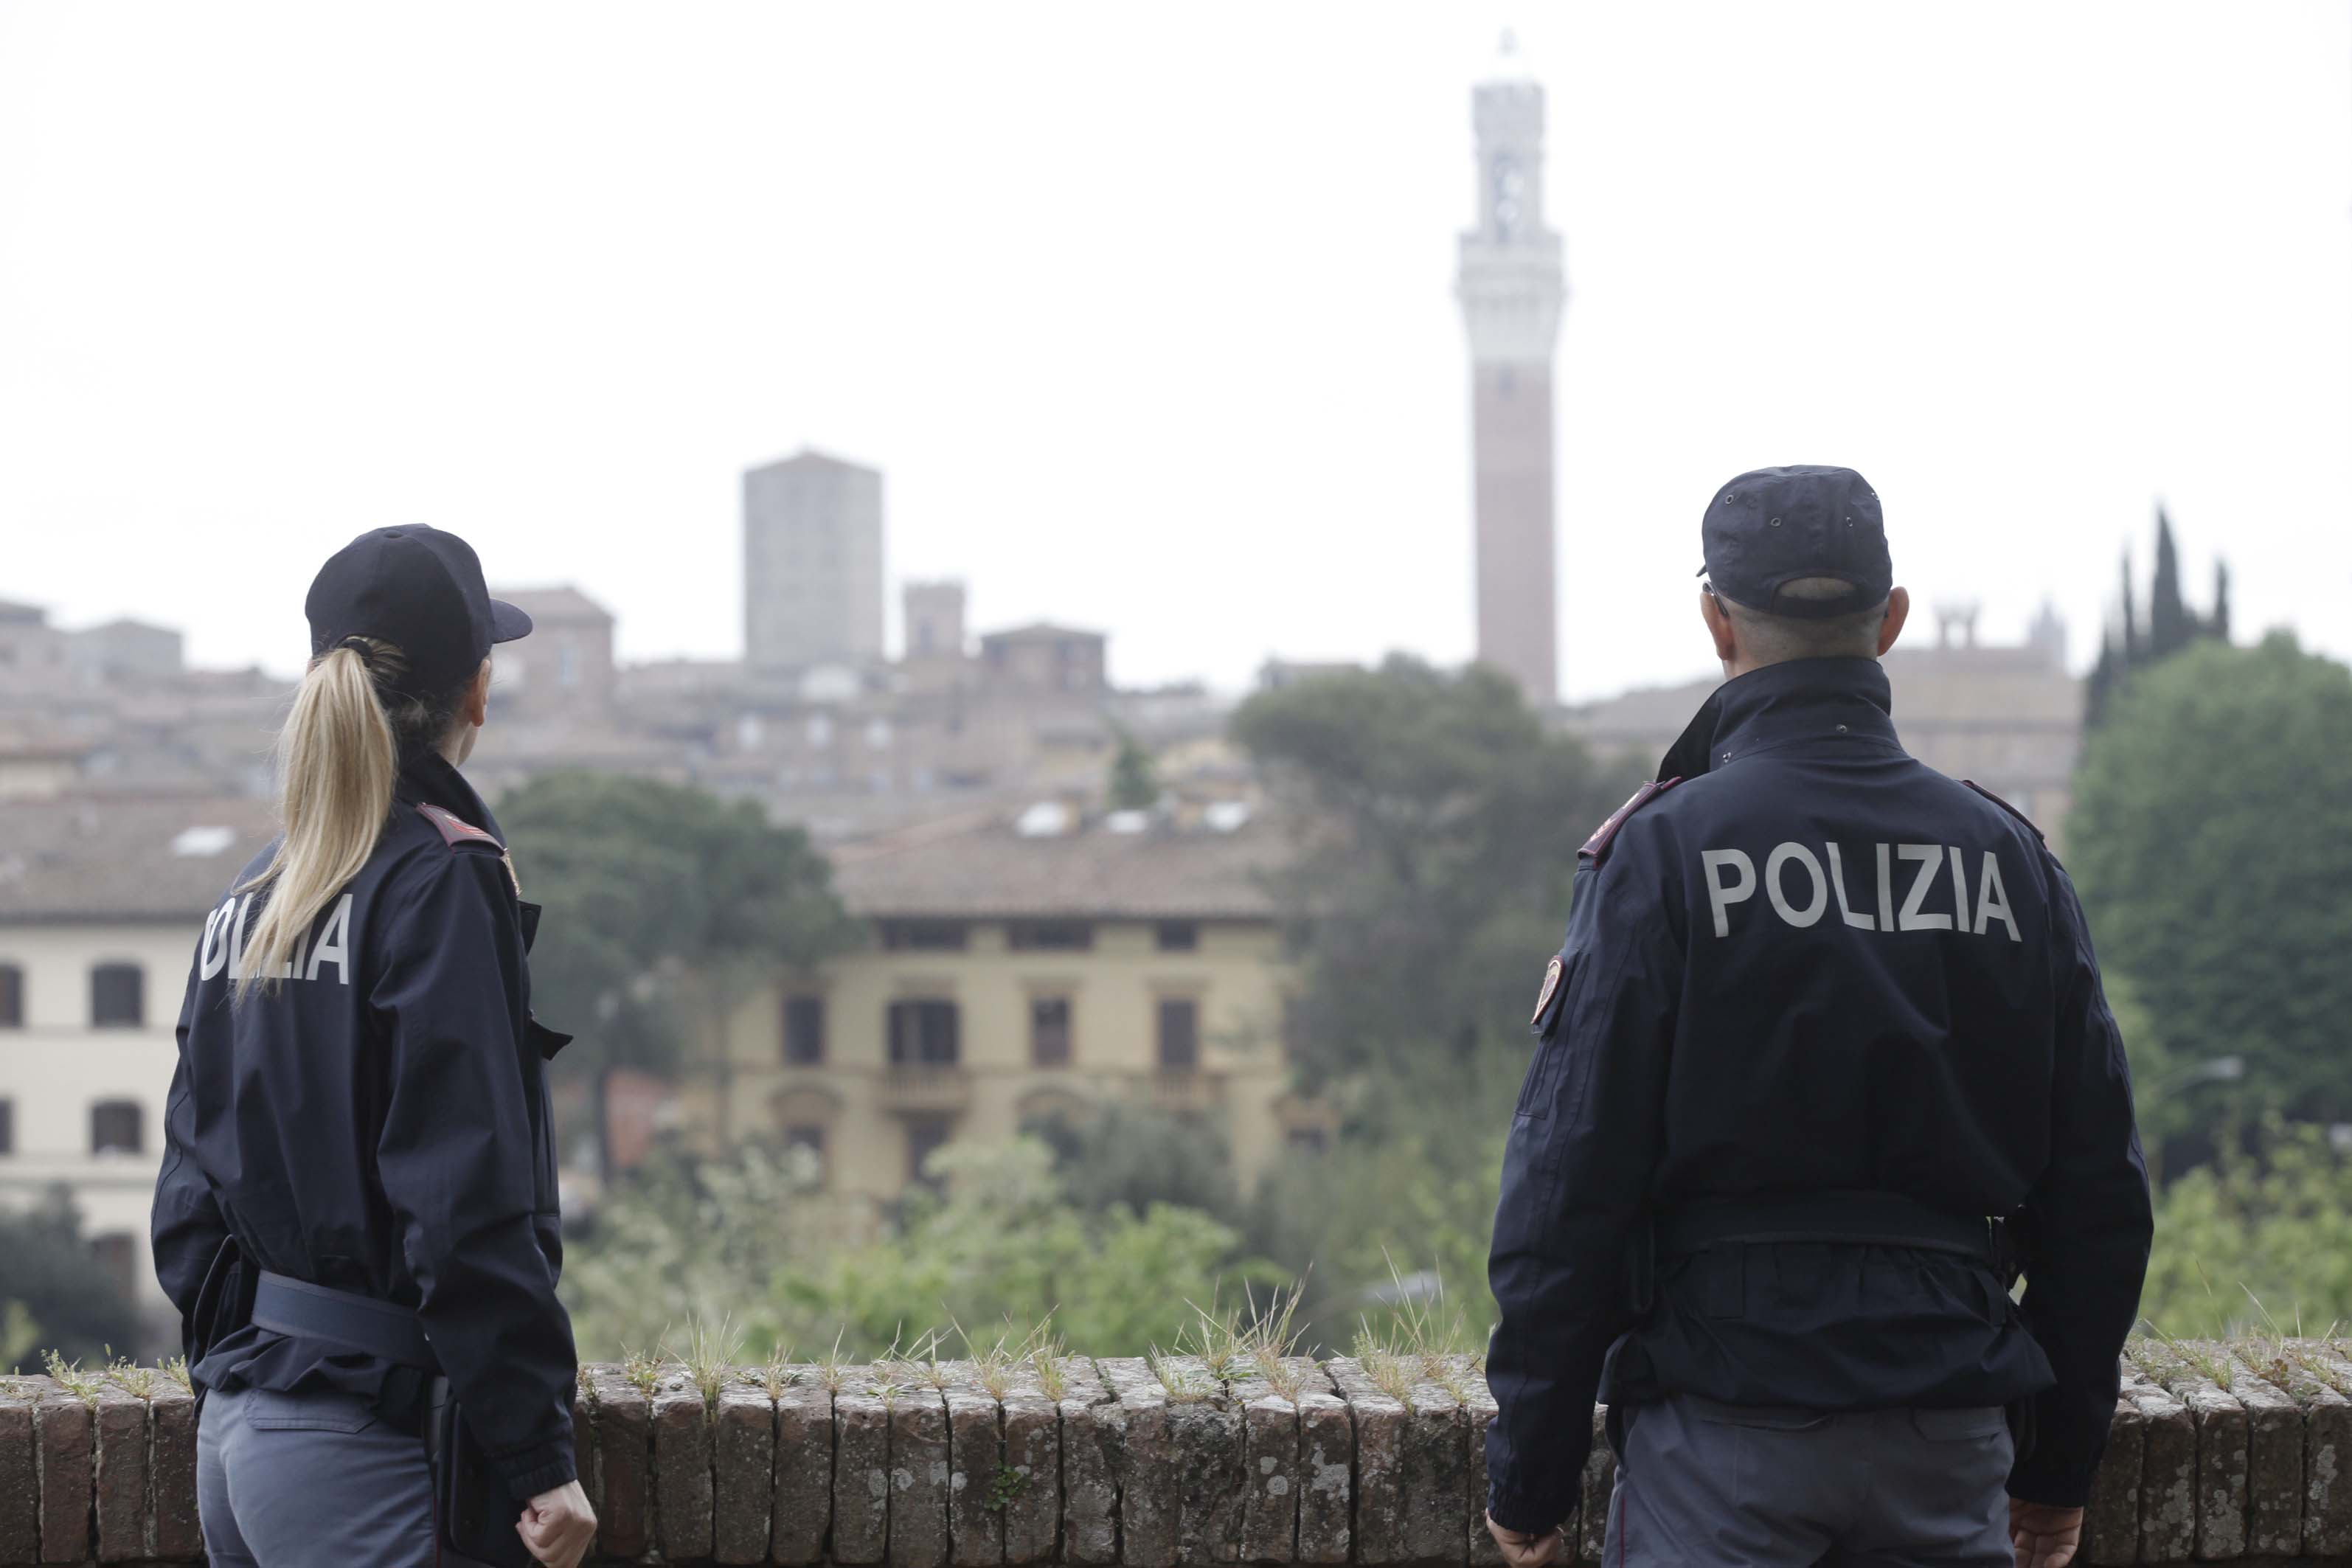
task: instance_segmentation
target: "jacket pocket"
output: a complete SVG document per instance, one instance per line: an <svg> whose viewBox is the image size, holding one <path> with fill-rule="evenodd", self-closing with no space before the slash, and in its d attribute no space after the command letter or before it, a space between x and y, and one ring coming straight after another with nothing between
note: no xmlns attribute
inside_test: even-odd
<svg viewBox="0 0 2352 1568"><path fill-rule="evenodd" d="M1548 966L1546 980L1531 1026L1538 1037L1535 1053L1523 1084L1514 1115L1539 1121L1550 1116L1568 1048L1568 1020L1571 1015L1570 994L1582 965L1582 953L1563 954L1552 961L1557 972Z"/></svg>

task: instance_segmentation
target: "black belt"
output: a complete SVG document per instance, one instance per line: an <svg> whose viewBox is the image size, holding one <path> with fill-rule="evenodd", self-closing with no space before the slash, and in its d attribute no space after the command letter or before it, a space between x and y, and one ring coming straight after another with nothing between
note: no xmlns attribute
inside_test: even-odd
<svg viewBox="0 0 2352 1568"><path fill-rule="evenodd" d="M1659 1215L1655 1223L1656 1255L1663 1259L1735 1244L1802 1242L1900 1247L1956 1253L1989 1262L1994 1258L1994 1231L1985 1217L1957 1215L1895 1193L1863 1190L1829 1190L1802 1194L1763 1194L1706 1200Z"/></svg>
<svg viewBox="0 0 2352 1568"><path fill-rule="evenodd" d="M390 1362L437 1373L440 1365L415 1310L353 1292L335 1289L268 1271L260 1271L250 1320L255 1326L287 1335L328 1342Z"/></svg>

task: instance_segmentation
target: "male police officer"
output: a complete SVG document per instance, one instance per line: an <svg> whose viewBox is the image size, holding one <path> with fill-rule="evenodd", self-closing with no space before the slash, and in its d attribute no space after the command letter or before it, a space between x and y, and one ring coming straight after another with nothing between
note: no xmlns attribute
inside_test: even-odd
<svg viewBox="0 0 2352 1568"><path fill-rule="evenodd" d="M1619 1460L1605 1560L1613 1564L2066 1563L2118 1393L2117 1355L2136 1312L2152 1226L2124 1055L2072 885L2032 826L2003 803L1913 761L1896 741L1882 656L1902 630L1909 599L1895 585L1876 494L1851 469L1805 466L1743 473L1713 496L1705 517L1702 613L1727 676L1647 784L1582 847L1565 947L1546 971L1533 1022L1538 1042L1508 1140L1489 1272L1501 1316L1490 1343L1489 1525L1515 1568L1559 1558L1601 1394ZM2003 1230L2031 1237L2021 1308L1997 1277Z"/></svg>

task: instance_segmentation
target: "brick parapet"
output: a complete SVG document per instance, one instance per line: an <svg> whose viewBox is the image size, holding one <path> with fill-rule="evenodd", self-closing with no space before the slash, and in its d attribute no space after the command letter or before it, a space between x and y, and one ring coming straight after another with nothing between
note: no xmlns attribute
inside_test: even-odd
<svg viewBox="0 0 2352 1568"><path fill-rule="evenodd" d="M1208 1563L1491 1566L1496 1559L1483 1528L1484 1437L1495 1404L1475 1363L1456 1358L1430 1364L1410 1382L1349 1360L1216 1371L1198 1361L1070 1357L1051 1387L1029 1367L982 1379L978 1369L793 1368L780 1380L757 1369L729 1373L713 1403L677 1368L635 1383L616 1366L585 1368L575 1409L582 1477L601 1514L598 1562L1013 1568L1053 1563L1127 1568ZM2090 1503L2083 1562L2095 1565L2203 1562L2352 1568L2352 1364L2329 1344L2291 1341L2283 1345L2135 1344L2108 1450ZM0 1377L0 1565L197 1563L193 1407L185 1394L160 1378L144 1396L102 1381L88 1398L39 1376ZM1582 1561L1595 1561L1605 1528L1612 1463L1598 1440L1569 1531Z"/></svg>

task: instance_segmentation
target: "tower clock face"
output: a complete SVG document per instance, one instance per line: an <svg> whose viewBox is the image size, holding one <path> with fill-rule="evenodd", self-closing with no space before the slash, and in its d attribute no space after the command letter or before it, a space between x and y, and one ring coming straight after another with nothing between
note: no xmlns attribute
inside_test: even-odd
<svg viewBox="0 0 2352 1568"><path fill-rule="evenodd" d="M1498 238L1508 239L1514 237L1521 226L1525 175L1516 160L1507 155L1496 155L1490 164L1490 181L1495 228Z"/></svg>

